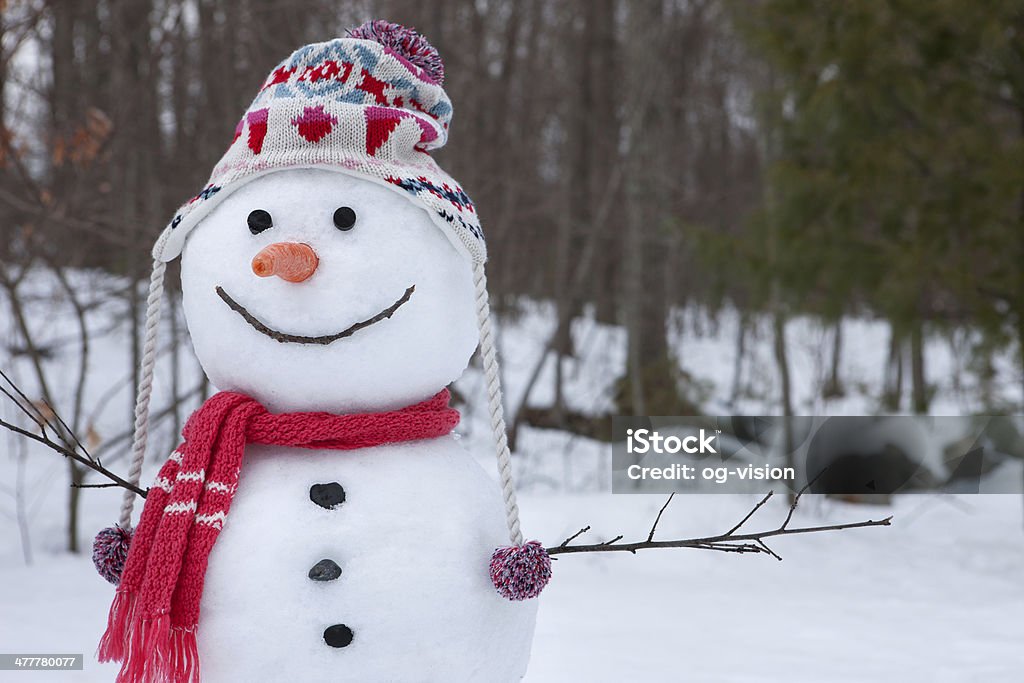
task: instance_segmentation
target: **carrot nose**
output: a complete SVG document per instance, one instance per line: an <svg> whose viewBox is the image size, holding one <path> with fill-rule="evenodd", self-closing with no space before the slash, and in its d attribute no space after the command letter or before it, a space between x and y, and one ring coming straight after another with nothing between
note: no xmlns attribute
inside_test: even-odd
<svg viewBox="0 0 1024 683"><path fill-rule="evenodd" d="M252 270L258 277L269 277L275 275L289 282L298 283L306 280L312 276L318 266L318 255L308 244L283 242L269 245L262 249L252 260Z"/></svg>

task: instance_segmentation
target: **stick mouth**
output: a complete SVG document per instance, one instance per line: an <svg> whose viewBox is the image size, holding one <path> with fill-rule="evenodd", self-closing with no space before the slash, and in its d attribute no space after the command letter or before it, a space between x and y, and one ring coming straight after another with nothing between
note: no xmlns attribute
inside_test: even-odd
<svg viewBox="0 0 1024 683"><path fill-rule="evenodd" d="M326 345L343 338L349 337L358 331L390 317L403 305L409 301L415 289L415 285L409 286L401 297L391 305L372 317L354 324L342 331L334 334L317 336L294 335L276 330L261 321L252 314L243 306L233 299L219 284L214 290L228 307L237 313L252 327L257 331L281 343L313 344Z"/></svg>

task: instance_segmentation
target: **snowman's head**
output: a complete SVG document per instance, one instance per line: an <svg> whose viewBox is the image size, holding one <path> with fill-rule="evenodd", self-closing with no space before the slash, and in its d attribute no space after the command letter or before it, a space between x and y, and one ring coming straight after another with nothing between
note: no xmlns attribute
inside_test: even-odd
<svg viewBox="0 0 1024 683"><path fill-rule="evenodd" d="M355 412L394 409L428 398L462 374L478 341L471 262L421 208L386 186L344 172L309 168L276 171L254 179L224 198L191 231L182 255L182 283L184 308L195 351L205 372L217 389L246 393L276 412L301 411Z"/></svg>
<svg viewBox="0 0 1024 683"><path fill-rule="evenodd" d="M272 70L238 123L231 141L203 189L181 206L155 242L137 399L132 468L138 472L145 451L165 264L181 255L184 309L199 361L217 389L246 393L274 412L323 411L341 413L391 410L427 399L460 375L475 349L480 329L481 354L511 541L522 542L511 478L510 453L502 429L499 375L491 330L484 269L487 253L477 209L466 192L430 155L447 142L453 110L443 86L444 69L438 53L417 31L377 19L349 31L346 37L300 47ZM132 493L122 507L122 524L130 523Z"/></svg>

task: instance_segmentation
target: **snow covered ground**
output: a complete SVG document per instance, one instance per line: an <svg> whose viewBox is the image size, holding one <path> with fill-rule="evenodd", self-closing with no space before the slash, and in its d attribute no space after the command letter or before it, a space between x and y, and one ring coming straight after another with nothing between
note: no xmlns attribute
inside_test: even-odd
<svg viewBox="0 0 1024 683"><path fill-rule="evenodd" d="M528 681L699 681L916 682L1021 681L1024 664L1024 520L1020 495L966 496L915 495L899 497L892 508L871 508L808 497L795 522L823 524L895 515L894 526L780 539L773 546L786 560L686 550L564 557L555 563L555 577L543 596ZM113 670L91 660L113 590L95 574L87 557L65 554L66 465L50 452L33 448L0 433L0 652L85 653L86 671L74 673L0 673L0 681L109 681ZM604 446L563 433L526 429L515 463L522 483L523 522L529 536L553 545L588 523L594 529L588 538L645 537L663 497L607 494L609 454ZM844 399L826 404L814 398L826 371L830 338L811 321L797 318L789 327L797 403L806 413L875 413L879 377L886 348L886 327L873 321L847 320L843 370L850 391ZM87 318L93 331L84 404L100 441L124 431L131 403L126 325L117 319L117 307L105 304ZM711 321L686 310L678 337L681 364L708 391L710 409L724 409L732 376L736 316ZM581 320L574 329L581 358L567 364L568 394L574 407L597 412L609 406L611 384L624 359L622 331ZM660 538L702 535L728 530L757 500L747 496L678 495L658 526ZM509 405L516 407L553 322L546 306L529 305L526 314L504 328L501 340ZM935 414L961 414L980 409L965 386L952 381L958 357L944 340L934 338L928 343L929 375L938 384ZM41 275L29 286L42 295L29 309L31 328L43 340L74 342L74 321L54 282ZM746 396L734 412L774 413L769 336L750 343L755 358L744 366ZM458 386L472 403L460 428L470 449L491 472L478 375L470 370ZM71 403L79 356L72 343L57 346L45 366L62 414ZM113 522L120 495L117 489L83 490L80 540L87 544L94 531ZM1008 357L999 359L996 391L1013 401L1020 385ZM5 301L0 308L0 347L17 347L20 339ZM31 395L35 385L25 359L0 358L0 369L12 371ZM786 513L782 501L764 507L749 527L775 527ZM75 283L98 297L118 283L81 272ZM538 406L550 401L552 368L548 364L530 398ZM169 395L169 354L164 353L156 387L157 404ZM191 354L182 349L179 371L184 387L198 376ZM148 482L160 456L155 448L145 476ZM16 411L5 401L0 416L13 419ZM157 441L165 449L174 437L162 432Z"/></svg>
<svg viewBox="0 0 1024 683"><path fill-rule="evenodd" d="M1020 500L1014 495L965 497L914 496L901 498L893 510L810 501L795 520L809 524L895 514L893 527L784 539L772 544L785 560L684 550L617 556L579 555L557 560L554 578L542 598L532 663L526 680L532 683L573 681L856 682L1019 682L1024 665L1024 552ZM112 590L95 574L87 558L47 553L28 568L8 558L0 568L0 642L4 651L91 653L103 625ZM555 543L588 522L606 538L615 533L644 536L662 500L651 496L574 495L524 496L524 523L533 535ZM742 516L754 500L740 496L678 496L659 525L663 538L724 530ZM0 674L0 681L110 681L112 668L87 660L84 673ZM765 526L777 524L785 512L782 503L759 512ZM90 515L90 522L103 523L103 516Z"/></svg>

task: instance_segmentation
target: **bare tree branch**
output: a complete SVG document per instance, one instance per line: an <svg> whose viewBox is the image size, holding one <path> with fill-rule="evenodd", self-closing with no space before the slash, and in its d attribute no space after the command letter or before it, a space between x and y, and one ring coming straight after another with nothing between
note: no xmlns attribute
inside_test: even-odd
<svg viewBox="0 0 1024 683"><path fill-rule="evenodd" d="M728 531L726 535L730 535L736 531L754 515L773 495L775 491L769 491L760 502L751 509L744 518L740 520L737 524Z"/></svg>
<svg viewBox="0 0 1024 683"><path fill-rule="evenodd" d="M63 420L48 401L42 401L45 411L35 402L31 401L21 388L1 369L0 376L13 391L13 393L0 384L0 392L22 410L39 429L39 434L0 419L0 426L44 445L67 458L103 475L112 482L111 486L119 486L132 491L141 496L146 497L145 491L105 468L99 460L91 455L74 433L70 426ZM72 488L98 488L103 485L89 485L72 480ZM47 427L51 428L61 442L50 438Z"/></svg>
<svg viewBox="0 0 1024 683"><path fill-rule="evenodd" d="M674 495L670 495L660 510L645 541L617 544L624 537L620 535L608 541L592 544L570 545L571 541L591 528L585 527L559 545L546 549L549 555L592 552L629 552L634 554L640 550L662 548L690 548L739 553L757 553L770 555L780 561L782 557L768 547L764 540L773 537L879 526L891 525L892 516L882 519L830 525L790 528L789 524L799 501L808 488L809 483L795 497L782 524L775 528L763 531L743 534L736 533L772 496L774 492L769 492L735 525L723 534L698 538L660 541L654 541L654 534L663 513Z"/></svg>
<svg viewBox="0 0 1024 683"><path fill-rule="evenodd" d="M674 496L674 492L673 491L659 511L647 537L647 542L653 541L653 540L657 526L665 510L671 502Z"/></svg>
<svg viewBox="0 0 1024 683"><path fill-rule="evenodd" d="M0 419L0 426L44 445L60 454L77 462L97 472L111 480L116 485L134 492L145 499L147 492L108 470L97 462L63 446L44 435L39 435Z"/></svg>
<svg viewBox="0 0 1024 683"><path fill-rule="evenodd" d="M560 547L565 547L573 540L584 533L588 531L591 527L589 525L582 528L574 534L563 541L560 545Z"/></svg>

